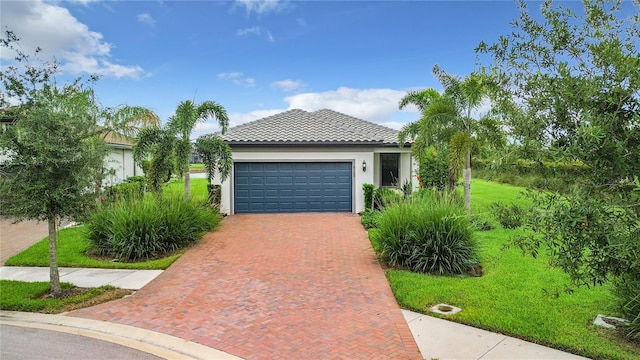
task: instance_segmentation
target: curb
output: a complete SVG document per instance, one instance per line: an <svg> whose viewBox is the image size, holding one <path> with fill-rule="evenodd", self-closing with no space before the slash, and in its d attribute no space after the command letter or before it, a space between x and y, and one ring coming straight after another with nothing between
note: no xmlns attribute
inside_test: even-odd
<svg viewBox="0 0 640 360"><path fill-rule="evenodd" d="M190 341L176 337L152 331L129 326L94 320L57 315L8 311L0 311L0 324L7 325L55 331L78 335L106 341L138 350L167 359L202 360L214 359L225 360L242 360L242 358Z"/></svg>

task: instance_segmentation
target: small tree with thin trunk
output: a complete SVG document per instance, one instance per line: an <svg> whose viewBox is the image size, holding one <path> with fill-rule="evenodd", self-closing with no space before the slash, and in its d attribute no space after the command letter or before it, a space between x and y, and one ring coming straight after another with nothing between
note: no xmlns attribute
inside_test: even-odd
<svg viewBox="0 0 640 360"><path fill-rule="evenodd" d="M7 37L0 39L0 46L16 53L16 65L3 67L0 78L3 87L0 98L0 117L13 121L0 134L0 206L4 215L17 220L34 219L48 222L51 294L55 297L60 296L62 291L60 284L57 261L57 244L56 231L61 218L74 218L82 213L94 203L93 185L107 150L106 143L101 139L95 121L97 109L93 100L93 92L81 86L79 80L61 87L56 86L53 76L58 68L56 64L30 60L17 44L19 39L11 32L6 31Z"/></svg>

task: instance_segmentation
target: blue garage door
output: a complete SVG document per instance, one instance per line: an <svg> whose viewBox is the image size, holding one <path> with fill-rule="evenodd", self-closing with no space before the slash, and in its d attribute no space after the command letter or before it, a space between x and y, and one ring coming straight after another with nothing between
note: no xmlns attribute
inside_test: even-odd
<svg viewBox="0 0 640 360"><path fill-rule="evenodd" d="M311 163L235 162L234 167L234 205L235 213L266 213L289 212L352 212L352 166L350 162L327 163L321 162Z"/></svg>

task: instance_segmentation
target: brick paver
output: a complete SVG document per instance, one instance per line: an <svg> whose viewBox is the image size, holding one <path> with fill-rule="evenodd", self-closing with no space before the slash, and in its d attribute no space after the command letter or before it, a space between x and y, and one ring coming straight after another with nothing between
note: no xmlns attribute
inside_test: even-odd
<svg viewBox="0 0 640 360"><path fill-rule="evenodd" d="M418 349L379 265L357 215L353 214L315 214L300 214L234 215L226 218L218 230L208 234L158 278L132 296L120 300L73 312L68 315L121 323L181 337L248 359L421 359Z"/></svg>
<svg viewBox="0 0 640 360"><path fill-rule="evenodd" d="M26 249L37 242L48 236L48 223L45 221L41 222L35 221L25 221L14 223L12 219L0 219L0 265L3 265L6 260L12 256ZM68 224L69 220L65 220L58 224L61 227Z"/></svg>
<svg viewBox="0 0 640 360"><path fill-rule="evenodd" d="M4 264L7 259L32 245L48 235L48 222L25 221L14 224L12 219L0 219L0 265Z"/></svg>

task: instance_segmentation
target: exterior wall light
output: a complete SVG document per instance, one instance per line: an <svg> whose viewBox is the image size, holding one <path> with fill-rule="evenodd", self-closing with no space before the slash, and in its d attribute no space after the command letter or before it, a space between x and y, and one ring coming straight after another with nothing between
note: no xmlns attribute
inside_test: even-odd
<svg viewBox="0 0 640 360"><path fill-rule="evenodd" d="M367 166L366 161L363 160L362 165L362 171L365 172L366 172L366 170Z"/></svg>

